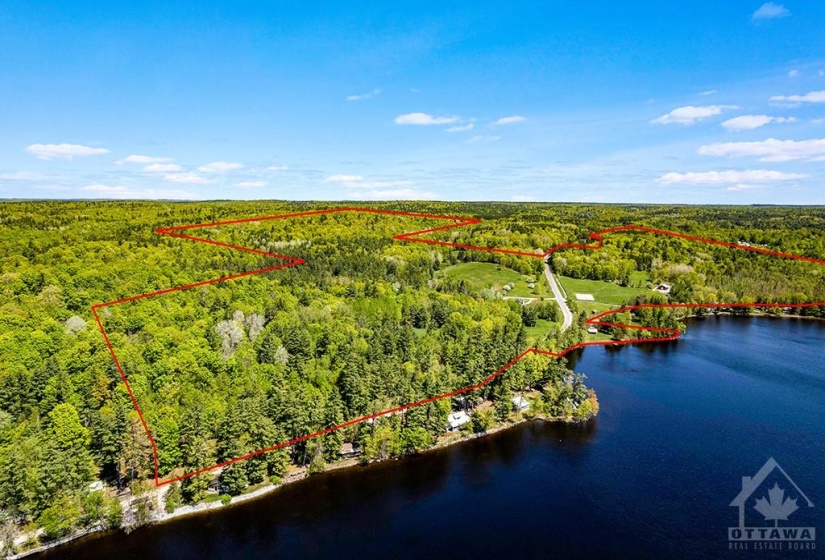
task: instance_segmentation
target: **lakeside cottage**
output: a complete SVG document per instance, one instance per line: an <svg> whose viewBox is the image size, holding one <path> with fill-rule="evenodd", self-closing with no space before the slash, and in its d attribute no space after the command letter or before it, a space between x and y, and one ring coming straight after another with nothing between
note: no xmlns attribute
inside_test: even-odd
<svg viewBox="0 0 825 560"><path fill-rule="evenodd" d="M339 453L339 458L349 458L357 456L361 453L360 449L352 443L348 442L342 444Z"/></svg>
<svg viewBox="0 0 825 560"><path fill-rule="evenodd" d="M523 396L519 395L519 396L512 398L512 402L517 411L523 411L529 409L529 403Z"/></svg>
<svg viewBox="0 0 825 560"><path fill-rule="evenodd" d="M660 283L655 289L655 291L667 295L669 295L671 290L671 285L666 283Z"/></svg>
<svg viewBox="0 0 825 560"><path fill-rule="evenodd" d="M470 417L466 412L462 411L457 411L449 415L448 420L448 430L453 431L458 430L462 426L470 421Z"/></svg>

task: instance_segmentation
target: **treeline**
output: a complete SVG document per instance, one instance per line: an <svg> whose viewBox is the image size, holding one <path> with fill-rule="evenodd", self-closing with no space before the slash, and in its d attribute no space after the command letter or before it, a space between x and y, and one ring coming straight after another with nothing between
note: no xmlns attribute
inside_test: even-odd
<svg viewBox="0 0 825 560"><path fill-rule="evenodd" d="M620 234L608 235L599 251L565 250L552 254L553 268L560 274L580 278L608 281L630 286L633 273L642 272L649 278L651 287L665 282L670 285L669 301L684 303L778 303L801 304L825 301L825 265L763 254L750 251L648 233ZM825 233L806 227L794 229L795 220L786 225L773 224L775 232L757 234L749 228L724 228L712 222L696 225L681 224L691 235L735 243L743 247L753 247L825 260ZM823 306L799 309L799 314L825 317Z"/></svg>
<svg viewBox="0 0 825 560"><path fill-rule="evenodd" d="M516 302L484 298L437 278L439 269L471 257L463 252L393 241L392 234L435 225L432 221L352 213L198 230L198 235L307 259L303 266L100 309L101 317L156 443L160 477L179 476L350 420L480 382L529 345L525 330L538 317L555 317L547 305L526 310ZM271 265L271 259L156 235L151 230L165 226L306 209L307 205L107 203L14 203L1 206L0 231L7 241L0 250L0 326L0 506L5 524L43 526L49 539L82 527L117 525L122 516L113 490L129 486L137 493L154 477L152 446L89 310L93 304ZM398 415L335 432L225 467L220 480L223 491L235 495L251 485L281 477L291 464L323 468L324 463L338 458L343 441L353 442L370 457L413 452L431 445L443 433L455 402L443 399ZM595 412L581 379L547 362L528 374L506 375L470 397L497 403L501 414L512 410L512 391L549 388L535 406L562 418L586 417ZM211 474L186 478L169 499L191 504L204 498ZM101 493L88 485L99 478L111 488ZM568 344L565 340L547 339L548 346Z"/></svg>
<svg viewBox="0 0 825 560"><path fill-rule="evenodd" d="M513 301L484 297L438 275L440 269L464 261L489 261L541 278L543 260L393 241L397 233L441 225L445 222L355 212L187 231L191 234L306 259L302 266L101 309L101 317L157 445L160 476L178 476L362 416L478 383L532 344L556 351L582 340L581 328L560 333L555 326L537 340L526 335L537 319L559 320L555 306L545 303L524 307ZM88 485L100 478L112 489L130 486L137 492L153 477L152 447L94 321L90 305L272 265L270 258L153 234L154 228L317 209L321 204L268 202L164 203L140 202L25 202L0 204L0 444L0 508L5 526L42 526L50 539L82 526L117 525L121 514L113 491L95 492ZM539 252L563 242L581 241L592 231L631 221L716 238L744 241L823 258L823 209L645 207L484 203L392 203L378 207L485 218L484 223L431 235L437 239ZM464 401L442 400L229 465L220 475L223 490L234 495L251 485L282 476L292 464L318 469L338 457L343 442L354 442L368 458L413 452L433 444L444 431L452 409L477 406L472 428L480 431L513 411L513 395L528 391L533 412L570 420L592 415L599 405L580 377L554 362L533 355ZM779 259L768 259L640 236L618 236L600 257L583 252L582 259L600 259L580 275L621 282L632 271L648 271L652 279L671 281L677 301L754 297L823 298L822 270ZM198 475L175 487L170 504L202 500L211 475Z"/></svg>

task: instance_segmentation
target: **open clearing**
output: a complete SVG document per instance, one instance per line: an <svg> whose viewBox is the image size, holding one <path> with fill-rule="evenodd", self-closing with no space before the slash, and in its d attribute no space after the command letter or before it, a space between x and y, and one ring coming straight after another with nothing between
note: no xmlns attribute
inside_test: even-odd
<svg viewBox="0 0 825 560"><path fill-rule="evenodd" d="M645 294L649 294L650 290L643 288L633 288L620 286L611 282L577 279L564 276L557 276L564 288L568 294L572 293L577 295L584 294L588 294L594 296L592 301L614 305L619 305L634 300L637 295Z"/></svg>
<svg viewBox="0 0 825 560"><path fill-rule="evenodd" d="M532 327L524 327L528 338L532 338L534 342L543 340L549 332L554 323L543 319L536 319L536 325Z"/></svg>
<svg viewBox="0 0 825 560"><path fill-rule="evenodd" d="M445 276L458 280L464 280L471 291L478 293L485 289L493 289L507 296L532 298L549 297L546 286L541 278L532 278L535 280L533 290L529 286L526 277L513 270L494 263L467 262L451 266L442 271ZM506 293L502 288L506 283L514 287Z"/></svg>

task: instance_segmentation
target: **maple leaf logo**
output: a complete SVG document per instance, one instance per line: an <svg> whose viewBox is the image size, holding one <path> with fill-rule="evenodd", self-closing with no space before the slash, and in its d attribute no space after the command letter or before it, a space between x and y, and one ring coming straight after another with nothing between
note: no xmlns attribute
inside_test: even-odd
<svg viewBox="0 0 825 560"><path fill-rule="evenodd" d="M787 521L788 516L796 511L798 507L796 499L785 498L785 491L776 484L768 491L768 498L763 497L756 500L755 508L759 513L763 515L766 521L773 520L776 528L779 519Z"/></svg>

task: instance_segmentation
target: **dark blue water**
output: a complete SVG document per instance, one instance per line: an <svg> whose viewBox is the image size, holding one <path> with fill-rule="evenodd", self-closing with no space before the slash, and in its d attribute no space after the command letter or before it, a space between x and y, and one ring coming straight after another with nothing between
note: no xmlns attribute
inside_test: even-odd
<svg viewBox="0 0 825 560"><path fill-rule="evenodd" d="M139 530L84 540L53 551L48 558L438 558L825 558L821 551L729 551L726 528L737 526L737 509L729 505L741 488L741 477L754 475L769 457L773 456L814 504L810 509L799 500L800 509L781 525L812 525L825 534L825 323L797 320L714 318L692 321L687 335L675 343L615 349L589 348L573 359L576 370L587 373L600 398L601 412L596 420L576 427L536 423L414 458L319 475L258 500L216 512ZM765 521L751 507L750 518Z"/></svg>

